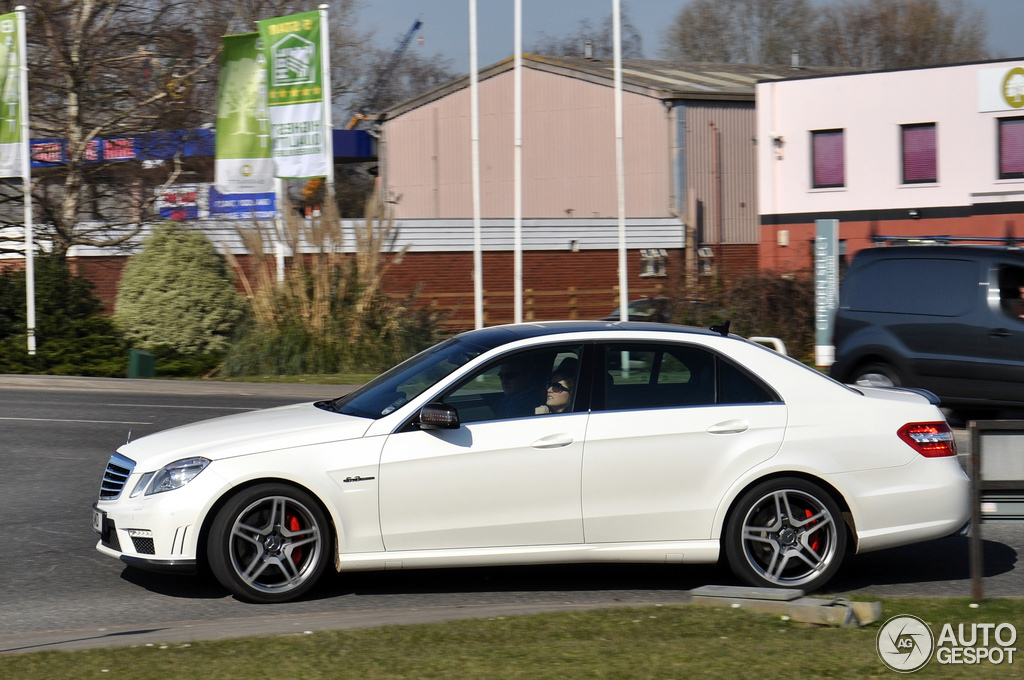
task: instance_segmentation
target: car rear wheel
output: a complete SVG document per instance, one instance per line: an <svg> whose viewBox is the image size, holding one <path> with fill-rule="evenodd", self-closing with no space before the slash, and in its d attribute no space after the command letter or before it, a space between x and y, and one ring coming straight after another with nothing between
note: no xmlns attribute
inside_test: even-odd
<svg viewBox="0 0 1024 680"><path fill-rule="evenodd" d="M757 587L801 588L806 591L816 590L829 581L840 567L846 550L847 532L839 507L830 495L818 486L805 480L790 478L780 478L762 483L744 494L735 507L727 525L725 541L726 556L733 573L747 584Z"/></svg>
<svg viewBox="0 0 1024 680"><path fill-rule="evenodd" d="M231 498L217 515L211 527L207 545L211 571L222 585L243 600L260 603L284 602L299 597L314 585L325 569L328 559L330 533L326 516L312 497L304 491L282 484L263 484L243 491Z"/></svg>
<svg viewBox="0 0 1024 680"><path fill-rule="evenodd" d="M898 387L903 384L898 373L892 366L884 363L872 363L861 367L855 373L854 383L858 385L870 387Z"/></svg>

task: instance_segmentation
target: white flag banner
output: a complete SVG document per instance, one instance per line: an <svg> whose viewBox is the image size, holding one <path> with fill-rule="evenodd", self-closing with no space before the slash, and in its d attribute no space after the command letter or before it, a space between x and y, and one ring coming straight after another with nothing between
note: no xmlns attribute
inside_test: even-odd
<svg viewBox="0 0 1024 680"><path fill-rule="evenodd" d="M224 36L217 104L215 180L218 191L227 194L265 193L274 191L274 164L271 155L270 123L267 108L267 73L265 57L259 46L259 35L254 33Z"/></svg>
<svg viewBox="0 0 1024 680"><path fill-rule="evenodd" d="M23 146L21 123L21 56L24 48L20 43L17 28L17 13L0 15L0 76L0 177L19 177L23 175L22 160Z"/></svg>
<svg viewBox="0 0 1024 680"><path fill-rule="evenodd" d="M329 173L328 143L327 136L331 131L324 119L324 81L322 69L320 13L315 11L259 21L259 32L268 66L268 109L271 126L272 156L276 165L276 176L283 178L301 178L324 177Z"/></svg>

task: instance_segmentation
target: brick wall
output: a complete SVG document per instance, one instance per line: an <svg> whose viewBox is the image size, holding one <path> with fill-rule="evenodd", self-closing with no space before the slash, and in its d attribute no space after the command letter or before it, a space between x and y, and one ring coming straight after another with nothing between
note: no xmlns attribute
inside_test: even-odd
<svg viewBox="0 0 1024 680"><path fill-rule="evenodd" d="M523 253L523 320L588 319L606 316L618 306L618 251L528 251ZM473 254L431 252L427 253L408 253L401 257L387 256L385 260L392 260L383 283L384 292L396 299L416 295L413 305L427 307L438 312L441 325L450 330L468 329L474 326ZM514 318L514 262L512 252L483 253L485 325L513 322ZM668 251L666 277L640 277L640 252L628 251L629 298L675 296L682 273L682 251ZM117 256L68 258L72 269L92 282L108 313L113 313L119 280L127 258ZM251 275L253 261L242 255L236 263L250 275L247 280L255 286L257 278ZM238 290L245 293L243 283L239 278Z"/></svg>

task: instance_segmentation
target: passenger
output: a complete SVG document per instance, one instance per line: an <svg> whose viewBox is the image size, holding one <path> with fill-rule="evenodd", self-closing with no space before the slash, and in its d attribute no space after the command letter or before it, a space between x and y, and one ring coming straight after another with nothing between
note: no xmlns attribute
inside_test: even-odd
<svg viewBox="0 0 1024 680"><path fill-rule="evenodd" d="M514 358L499 368L498 374L504 395L494 411L499 419L525 416L533 414L538 404L542 404L545 400L544 385L535 364L527 358Z"/></svg>
<svg viewBox="0 0 1024 680"><path fill-rule="evenodd" d="M562 361L552 376L547 388L545 404L537 407L535 412L538 414L566 412L571 406L578 364L578 360L571 357Z"/></svg>

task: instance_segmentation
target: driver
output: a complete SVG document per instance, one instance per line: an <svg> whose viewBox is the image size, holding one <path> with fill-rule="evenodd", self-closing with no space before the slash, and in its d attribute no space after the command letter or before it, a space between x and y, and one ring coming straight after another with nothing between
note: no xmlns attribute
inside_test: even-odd
<svg viewBox="0 0 1024 680"><path fill-rule="evenodd" d="M498 373L504 395L498 404L495 411L498 418L509 418L533 415L537 406L545 402L545 386L534 362L526 357L515 357L501 366Z"/></svg>

